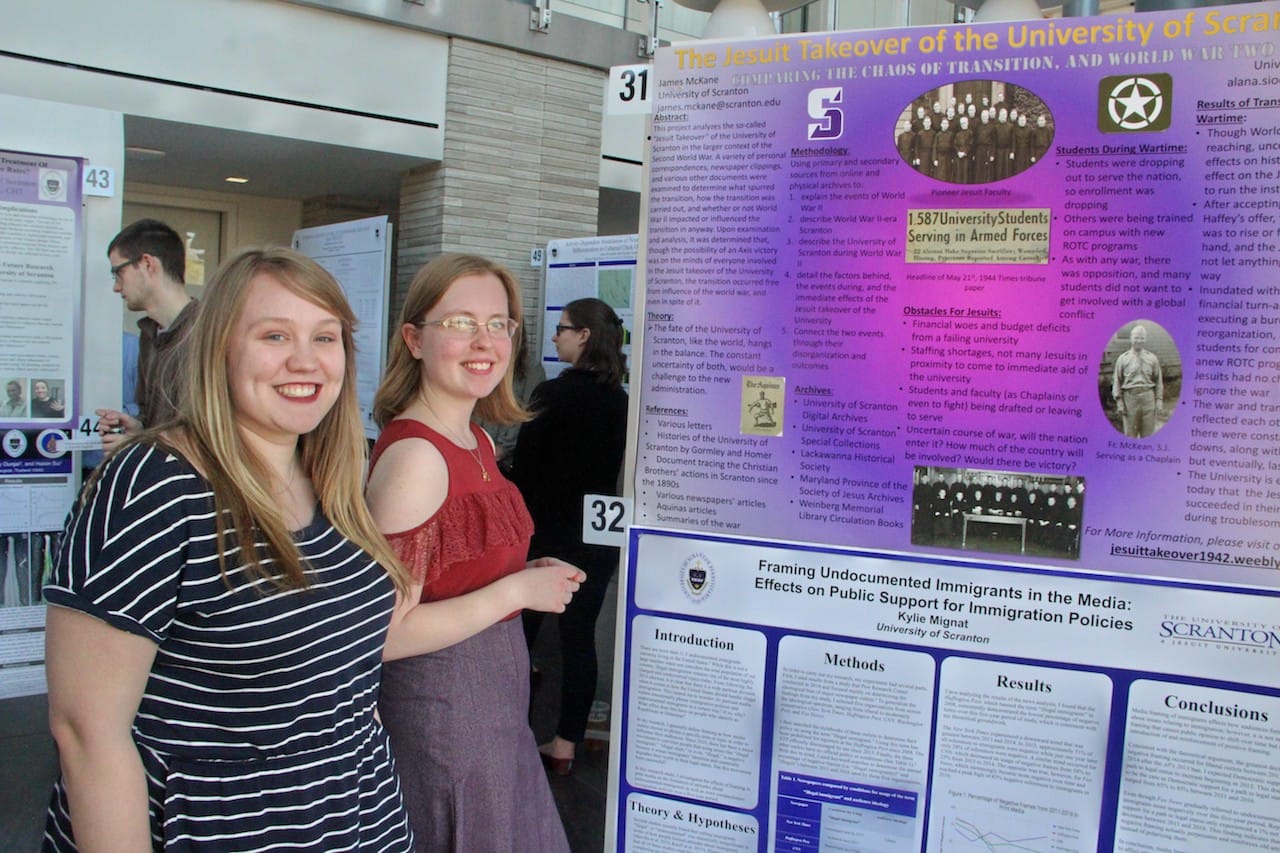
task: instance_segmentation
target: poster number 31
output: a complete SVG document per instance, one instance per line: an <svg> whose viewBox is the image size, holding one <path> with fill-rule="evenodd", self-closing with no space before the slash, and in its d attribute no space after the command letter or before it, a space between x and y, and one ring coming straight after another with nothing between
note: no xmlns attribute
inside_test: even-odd
<svg viewBox="0 0 1280 853"><path fill-rule="evenodd" d="M615 66L610 69L609 87L606 96L606 112L610 114L644 114L652 111L652 66L647 64Z"/></svg>

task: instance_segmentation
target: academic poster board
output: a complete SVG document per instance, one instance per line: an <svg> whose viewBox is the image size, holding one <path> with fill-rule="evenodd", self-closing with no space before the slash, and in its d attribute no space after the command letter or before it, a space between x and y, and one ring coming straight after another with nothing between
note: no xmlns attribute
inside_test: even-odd
<svg viewBox="0 0 1280 853"><path fill-rule="evenodd" d="M44 692L42 588L74 490L73 455L58 446L79 409L79 358L80 298L83 279L82 158L9 151L0 151L0 386L0 594L0 699Z"/></svg>
<svg viewBox="0 0 1280 853"><path fill-rule="evenodd" d="M1280 798L1259 780L1280 774L1280 456L1280 289L1280 96L1280 3L1258 3L1219 9L676 44L657 51L643 259L645 324L635 448L635 523L630 534L621 638L617 769L610 792L617 849L639 851L1280 850Z"/></svg>
<svg viewBox="0 0 1280 853"><path fill-rule="evenodd" d="M391 226L386 215L296 230L293 236L293 247L318 262L339 282L358 320L355 335L357 367L356 378L358 403L366 436L375 440L379 432L373 418L373 400L383 373L387 343L391 250Z"/></svg>
<svg viewBox="0 0 1280 853"><path fill-rule="evenodd" d="M0 151L0 306L0 379L4 384L4 394L0 398L0 428L38 428L69 425L75 416L78 397L76 360L79 299L83 266L81 187L82 159L7 151Z"/></svg>
<svg viewBox="0 0 1280 853"><path fill-rule="evenodd" d="M624 328L624 353L630 355L630 336L635 326L634 307L639 236L634 234L596 237L552 240L547 244L540 357L548 378L554 378L569 365L559 361L552 339L564 305L576 299L591 297L600 299L611 306L622 320Z"/></svg>

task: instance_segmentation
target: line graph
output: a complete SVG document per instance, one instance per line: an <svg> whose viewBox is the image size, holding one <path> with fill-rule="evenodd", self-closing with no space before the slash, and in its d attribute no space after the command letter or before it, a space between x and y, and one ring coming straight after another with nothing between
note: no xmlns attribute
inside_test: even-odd
<svg viewBox="0 0 1280 853"><path fill-rule="evenodd" d="M985 829L979 825L963 818L952 817L949 821L944 818L942 850L977 850L992 853L1046 853L1051 849L1048 845L1051 841L1050 836L1042 830L1031 830L1029 835L1026 830L1010 832L1008 826L1001 831Z"/></svg>

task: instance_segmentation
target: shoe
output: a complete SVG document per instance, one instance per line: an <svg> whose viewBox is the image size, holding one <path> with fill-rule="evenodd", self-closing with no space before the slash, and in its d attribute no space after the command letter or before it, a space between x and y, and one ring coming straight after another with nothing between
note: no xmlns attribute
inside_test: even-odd
<svg viewBox="0 0 1280 853"><path fill-rule="evenodd" d="M540 751L539 754L544 766L548 771L557 776L566 777L571 775L573 770L574 758L557 758Z"/></svg>

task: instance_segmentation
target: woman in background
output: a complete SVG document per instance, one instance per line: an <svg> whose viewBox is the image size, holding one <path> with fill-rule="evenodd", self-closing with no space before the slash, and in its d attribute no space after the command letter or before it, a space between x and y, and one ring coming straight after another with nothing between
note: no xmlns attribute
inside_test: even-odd
<svg viewBox="0 0 1280 853"><path fill-rule="evenodd" d="M527 336L521 333L513 339L512 391L515 398L523 408L528 405L533 391L540 383L546 380L546 374L541 359L535 354L529 353ZM496 424L480 421L481 425L493 439L499 468L509 478L514 449L521 423Z"/></svg>
<svg viewBox="0 0 1280 853"><path fill-rule="evenodd" d="M411 284L373 414L383 430L373 452L367 495L373 518L412 575L411 596L425 602L418 610L455 604L526 575L544 572L575 590L582 573L557 560L536 560L525 570L532 523L516 488L499 472L492 442L473 418L501 424L524 421L526 414L512 394L512 350L520 313L519 290L513 275L505 268L477 256L449 254L437 258L420 270ZM386 664L379 707L399 763L407 804L420 851L567 851L568 845L527 721L529 662L518 614L527 602L512 594L503 608L477 613L477 632L440 651Z"/></svg>
<svg viewBox="0 0 1280 853"><path fill-rule="evenodd" d="M65 412L64 404L52 396L49 383L45 380L36 379L32 384L32 399L30 403L31 417L39 419L62 418Z"/></svg>
<svg viewBox="0 0 1280 853"><path fill-rule="evenodd" d="M595 644L595 627L611 577L618 564L618 548L582 543L583 495L592 494L615 495L625 448L628 398L622 386L626 371L622 322L610 306L598 299L585 297L564 306L553 340L560 360L572 365L558 376L536 387L531 404L536 417L521 428L514 457L514 477L533 516L535 530L530 553L553 555L581 567L587 579L558 622L563 669L559 721L554 739L540 748L547 766L560 776L571 773L577 745L584 739L590 708L595 695L598 665ZM541 623L541 613L526 613L526 637L531 646Z"/></svg>

